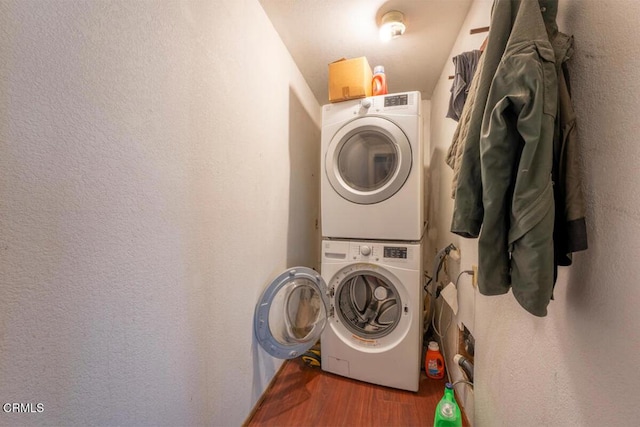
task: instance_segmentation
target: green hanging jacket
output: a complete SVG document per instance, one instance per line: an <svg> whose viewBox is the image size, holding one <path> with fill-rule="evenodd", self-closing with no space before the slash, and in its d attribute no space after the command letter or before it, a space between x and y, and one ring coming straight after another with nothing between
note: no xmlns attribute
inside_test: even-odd
<svg viewBox="0 0 640 427"><path fill-rule="evenodd" d="M549 41L538 0L494 0L488 43L482 58L483 64L465 141L456 191L451 231L465 237L479 237L479 290L484 295L504 294L511 288L516 299L526 310L537 316L545 316L552 294L554 279L554 250L553 246L554 206L552 175L554 125L557 109L558 90L554 51Z"/></svg>

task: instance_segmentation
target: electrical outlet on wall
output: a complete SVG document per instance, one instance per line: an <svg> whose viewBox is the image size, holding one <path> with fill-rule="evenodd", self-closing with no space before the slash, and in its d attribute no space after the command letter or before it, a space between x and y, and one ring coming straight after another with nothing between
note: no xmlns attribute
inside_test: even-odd
<svg viewBox="0 0 640 427"><path fill-rule="evenodd" d="M477 287L478 281L478 266L476 265L472 265L472 269L473 273L472 278L472 285L475 287Z"/></svg>

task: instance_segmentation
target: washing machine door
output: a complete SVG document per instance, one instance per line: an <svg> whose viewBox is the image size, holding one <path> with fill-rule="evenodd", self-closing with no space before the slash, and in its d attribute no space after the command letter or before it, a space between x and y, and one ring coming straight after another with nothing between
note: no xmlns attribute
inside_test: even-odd
<svg viewBox="0 0 640 427"><path fill-rule="evenodd" d="M372 116L358 118L348 123L337 132L327 148L325 163L325 172L334 190L345 199L358 204L372 204L381 202L389 198L402 188L410 173L412 165L412 154L411 145L405 133L393 122L385 118Z"/></svg>
<svg viewBox="0 0 640 427"><path fill-rule="evenodd" d="M256 307L254 318L254 331L257 341L270 355L282 359L291 359L303 354L317 342L326 324L330 304L326 284L318 272L306 267L295 267L289 269L278 276L264 291Z"/></svg>
<svg viewBox="0 0 640 427"><path fill-rule="evenodd" d="M400 284L384 271L376 271L363 265L345 269L344 276L338 274L339 280L335 288L335 305L337 314L342 326L357 337L382 342L391 339L390 335L401 322L403 313L408 310L406 299L402 294Z"/></svg>

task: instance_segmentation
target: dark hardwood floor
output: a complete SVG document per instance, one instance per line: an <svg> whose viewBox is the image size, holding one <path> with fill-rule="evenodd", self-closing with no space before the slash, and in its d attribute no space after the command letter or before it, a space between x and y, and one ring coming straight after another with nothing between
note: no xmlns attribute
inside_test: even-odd
<svg viewBox="0 0 640 427"><path fill-rule="evenodd" d="M276 377L272 385L252 416L245 425L252 427L259 426L368 426L432 426L436 407L444 392L445 380L432 380L422 373L419 391L416 393L369 384L324 372L317 368L307 366L299 359L287 361ZM467 420L463 413L463 426L470 426Z"/></svg>

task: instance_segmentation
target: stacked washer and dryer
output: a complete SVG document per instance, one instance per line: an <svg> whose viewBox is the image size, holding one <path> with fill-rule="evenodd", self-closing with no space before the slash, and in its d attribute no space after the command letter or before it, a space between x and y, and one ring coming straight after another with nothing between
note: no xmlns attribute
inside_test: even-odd
<svg viewBox="0 0 640 427"><path fill-rule="evenodd" d="M321 199L322 245L321 274L329 289L331 307L335 313L330 319L321 339L322 368L329 372L372 383L414 391L418 391L422 349L423 253L424 215L422 119L420 92L409 92L365 98L361 100L324 105L321 139Z"/></svg>
<svg viewBox="0 0 640 427"><path fill-rule="evenodd" d="M412 391L418 391L422 355L423 237L425 231L421 100L419 92L405 92L324 105L321 138L321 201L322 242L321 274L306 267L289 268L266 287L256 307L253 326L257 342L271 355L281 358L294 358L303 354L320 339L321 345L321 365L323 370L362 381Z"/></svg>

